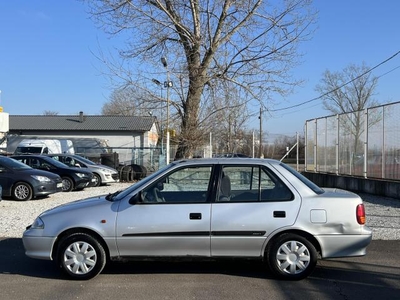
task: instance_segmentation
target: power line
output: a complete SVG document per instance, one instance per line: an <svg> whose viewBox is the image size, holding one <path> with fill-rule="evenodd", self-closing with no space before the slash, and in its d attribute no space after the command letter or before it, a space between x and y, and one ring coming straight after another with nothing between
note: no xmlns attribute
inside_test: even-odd
<svg viewBox="0 0 400 300"><path fill-rule="evenodd" d="M380 66L384 64L392 59L400 53L400 51L398 51L390 57L373 67L362 74L354 78L338 87L319 96L303 102L298 104L282 108L276 109L271 109L267 110L270 112L274 112L286 110L304 105L305 104L318 100L324 97L329 94L334 92L349 84L365 75L369 73ZM380 76L381 77L393 71L400 67L397 67L392 70Z"/></svg>

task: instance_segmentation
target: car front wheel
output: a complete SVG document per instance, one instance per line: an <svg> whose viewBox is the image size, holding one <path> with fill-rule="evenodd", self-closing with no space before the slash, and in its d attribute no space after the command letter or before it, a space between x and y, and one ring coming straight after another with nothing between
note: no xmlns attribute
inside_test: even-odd
<svg viewBox="0 0 400 300"><path fill-rule="evenodd" d="M58 258L60 266L65 273L73 279L84 280L90 279L98 275L103 269L106 263L106 255L103 247L98 240L85 233L74 233L65 237L60 243L58 255Z"/></svg>
<svg viewBox="0 0 400 300"><path fill-rule="evenodd" d="M14 186L12 192L12 196L14 200L21 201L27 201L31 199L33 195L32 189L30 185L26 183L22 182L17 182Z"/></svg>
<svg viewBox="0 0 400 300"><path fill-rule="evenodd" d="M295 280L303 279L310 275L315 268L317 261L317 251L312 243L302 236L296 234L289 233L281 235L271 243L266 252L266 257L269 268L273 274L280 279Z"/></svg>
<svg viewBox="0 0 400 300"><path fill-rule="evenodd" d="M102 183L100 175L96 174L92 174L94 175L95 182L94 180L93 186L96 187L100 186Z"/></svg>
<svg viewBox="0 0 400 300"><path fill-rule="evenodd" d="M63 192L69 192L73 190L74 184L71 178L67 177L62 177L63 188L62 189Z"/></svg>

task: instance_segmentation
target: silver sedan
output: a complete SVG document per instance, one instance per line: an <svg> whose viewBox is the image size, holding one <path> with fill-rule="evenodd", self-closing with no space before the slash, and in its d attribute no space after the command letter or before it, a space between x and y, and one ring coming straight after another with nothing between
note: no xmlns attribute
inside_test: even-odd
<svg viewBox="0 0 400 300"><path fill-rule="evenodd" d="M350 192L336 189L322 189L288 166L275 160L243 158L213 158L176 161L122 191L66 204L44 212L24 231L23 240L26 253L29 257L56 261L67 275L75 279L88 279L100 274L108 260L163 258L193 258L200 259L237 258L263 260L271 273L278 278L296 280L306 278L314 269L318 259L366 255L366 249L372 238L372 230L365 225L365 209L360 197Z"/></svg>

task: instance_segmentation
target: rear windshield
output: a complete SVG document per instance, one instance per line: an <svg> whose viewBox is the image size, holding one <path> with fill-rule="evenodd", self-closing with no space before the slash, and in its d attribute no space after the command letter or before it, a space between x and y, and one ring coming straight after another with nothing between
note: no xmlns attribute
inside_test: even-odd
<svg viewBox="0 0 400 300"><path fill-rule="evenodd" d="M311 181L307 178L289 166L285 164L281 163L281 166L287 170L291 173L301 181L312 190L317 194L321 194L324 193L324 190Z"/></svg>

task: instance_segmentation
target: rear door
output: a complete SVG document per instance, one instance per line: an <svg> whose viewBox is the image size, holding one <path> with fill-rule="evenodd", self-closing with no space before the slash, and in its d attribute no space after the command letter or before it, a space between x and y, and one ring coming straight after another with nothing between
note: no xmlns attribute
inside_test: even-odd
<svg viewBox="0 0 400 300"><path fill-rule="evenodd" d="M210 212L211 208L210 197L210 190L213 166L202 166L184 167L176 169L166 176L156 180L141 191L142 202L133 205L122 203L118 214L116 231L118 248L121 256L210 256Z"/></svg>
<svg viewBox="0 0 400 300"><path fill-rule="evenodd" d="M217 199L212 205L211 224L211 256L228 256L259 257L266 238L275 230L282 227L291 225L295 222L300 206L300 198L298 194L287 186L282 179L265 166L251 165L224 165L221 170ZM226 193L228 180L223 177L228 177L230 184L230 195L221 195Z"/></svg>

